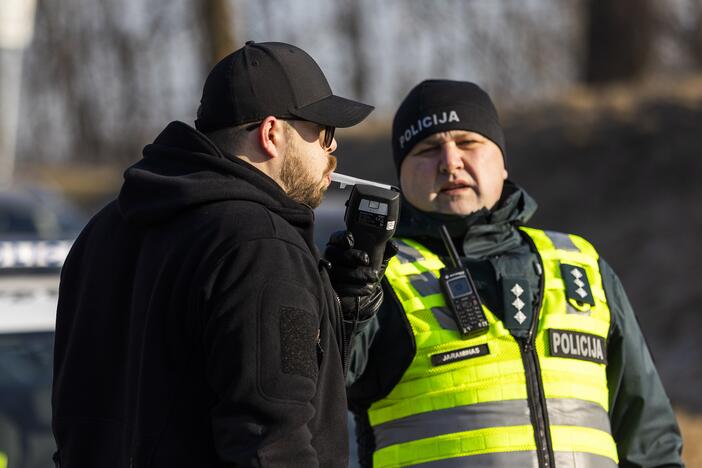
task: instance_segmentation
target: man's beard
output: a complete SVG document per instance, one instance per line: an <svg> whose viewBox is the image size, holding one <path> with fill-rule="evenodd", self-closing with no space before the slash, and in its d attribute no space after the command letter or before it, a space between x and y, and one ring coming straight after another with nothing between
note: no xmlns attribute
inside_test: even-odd
<svg viewBox="0 0 702 468"><path fill-rule="evenodd" d="M325 176L336 168L336 158L330 155L327 168L322 177L315 181L313 177L306 169L302 159L306 156L300 151L297 145L291 142L281 169L280 178L287 190L287 195L296 202L302 203L314 208L318 207L322 201L324 193L327 189L327 185L324 181Z"/></svg>

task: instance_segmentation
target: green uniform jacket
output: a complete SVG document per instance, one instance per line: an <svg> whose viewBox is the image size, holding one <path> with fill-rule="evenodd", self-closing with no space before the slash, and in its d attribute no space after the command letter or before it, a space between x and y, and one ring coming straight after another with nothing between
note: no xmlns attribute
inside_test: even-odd
<svg viewBox="0 0 702 468"><path fill-rule="evenodd" d="M610 419L621 467L683 467L681 459L682 441L675 417L630 303L617 276L604 260L600 260L600 269L612 317L607 346L607 375L610 397ZM535 302L539 289L540 268L537 255L515 227L526 223L536 210L536 203L520 188L508 181L498 206L491 211L483 210L466 217L448 216L421 212L404 203L397 236L416 240L444 259L447 255L439 234L440 223L446 225L476 284L482 301L501 319L502 307L501 277L526 276ZM377 315L356 327L355 342L348 375L350 408L356 416L359 457L363 466L372 466L373 435L367 420L366 408L390 393L412 361L415 351L413 335L403 310L393 292L385 281L385 301Z"/></svg>

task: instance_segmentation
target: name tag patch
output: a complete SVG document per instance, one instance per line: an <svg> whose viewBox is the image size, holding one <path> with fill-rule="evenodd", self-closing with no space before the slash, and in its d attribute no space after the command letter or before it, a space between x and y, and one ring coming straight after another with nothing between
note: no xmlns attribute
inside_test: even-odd
<svg viewBox="0 0 702 468"><path fill-rule="evenodd" d="M605 339L599 336L591 334L567 330L549 329L548 332L549 336L550 354L556 357L570 358L584 360L603 364L607 364L606 355L606 343Z"/></svg>
<svg viewBox="0 0 702 468"><path fill-rule="evenodd" d="M448 352L431 355L431 361L434 366L444 365L459 361L477 357L490 354L488 344L481 344L479 345L455 350Z"/></svg>

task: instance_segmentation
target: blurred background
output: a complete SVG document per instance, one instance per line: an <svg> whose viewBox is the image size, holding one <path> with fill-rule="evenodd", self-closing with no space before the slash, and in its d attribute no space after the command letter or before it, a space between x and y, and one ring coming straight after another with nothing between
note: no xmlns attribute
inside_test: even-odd
<svg viewBox="0 0 702 468"><path fill-rule="evenodd" d="M684 455L689 466L702 466L702 451L694 442L702 439L702 345L702 316L697 309L702 300L702 185L697 181L702 165L702 0L349 0L342 2L311 0L0 0L0 241L0 270L0 337L15 335L1 327L8 311L17 314L18 301L46 293L45 283L22 282L31 293L17 294L17 274L57 278L59 265L42 263L42 255L73 239L85 220L118 192L123 169L140 158L141 149L171 120L193 122L205 76L215 62L248 40L290 42L309 52L322 67L335 93L374 104L377 109L362 126L337 132L340 173L396 184L388 139L393 111L412 86L429 77L476 81L492 95L500 111L507 138L507 164L511 179L523 186L540 204L533 226L580 234L591 240L622 278L680 421L687 444ZM31 453L30 432L38 434L47 427L45 389L29 403L37 414L21 424L0 414L0 439L9 432L16 453ZM28 358L26 348L11 340L0 352L0 372L16 372L15 386L47 381L20 373ZM343 193L333 191L319 211L321 243L330 229L342 226ZM30 357L40 370L47 358L45 346ZM22 467L47 466L26 455ZM26 326L22 333L45 331Z"/></svg>

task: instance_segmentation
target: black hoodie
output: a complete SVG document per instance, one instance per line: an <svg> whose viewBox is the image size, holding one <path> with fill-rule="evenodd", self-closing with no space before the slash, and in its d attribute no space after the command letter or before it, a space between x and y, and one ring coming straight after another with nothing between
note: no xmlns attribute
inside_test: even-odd
<svg viewBox="0 0 702 468"><path fill-rule="evenodd" d="M144 158L127 170L120 196L92 219L75 243L62 272L56 331L53 400L53 427L62 468L155 467L222 467L236 466L289 467L345 466L348 454L342 356L342 330L336 298L313 243L313 210L291 200L271 178L237 158L223 155L204 135L181 122L172 122L144 152Z"/></svg>

